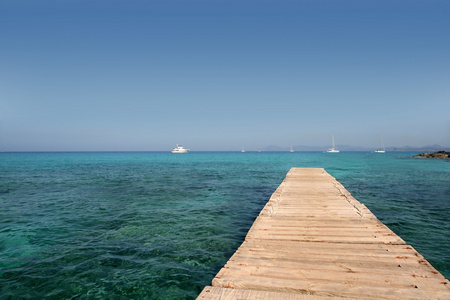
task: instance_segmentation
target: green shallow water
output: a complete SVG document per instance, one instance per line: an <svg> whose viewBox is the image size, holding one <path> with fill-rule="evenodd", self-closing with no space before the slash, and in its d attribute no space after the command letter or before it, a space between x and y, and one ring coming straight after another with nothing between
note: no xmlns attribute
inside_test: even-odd
<svg viewBox="0 0 450 300"><path fill-rule="evenodd" d="M0 153L0 299L195 299L204 286L210 284L213 277L242 242L253 221L291 167L322 167L335 177L361 202L367 205L377 217L426 257L445 277L450 278L450 160L411 159L412 153L341 153L337 154L317 153L192 153L185 155L173 155L169 153Z"/></svg>

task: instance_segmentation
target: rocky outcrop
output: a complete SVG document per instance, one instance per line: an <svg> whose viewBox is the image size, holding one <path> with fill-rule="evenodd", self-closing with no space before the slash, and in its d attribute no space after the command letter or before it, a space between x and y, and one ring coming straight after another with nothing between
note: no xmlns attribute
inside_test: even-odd
<svg viewBox="0 0 450 300"><path fill-rule="evenodd" d="M422 153L414 156L414 157L425 158L441 158L446 159L450 158L450 152L440 151L432 153Z"/></svg>

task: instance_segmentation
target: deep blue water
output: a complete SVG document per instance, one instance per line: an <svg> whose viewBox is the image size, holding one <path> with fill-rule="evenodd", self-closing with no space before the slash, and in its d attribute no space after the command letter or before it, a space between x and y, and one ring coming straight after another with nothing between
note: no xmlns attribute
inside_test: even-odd
<svg viewBox="0 0 450 300"><path fill-rule="evenodd" d="M0 299L195 299L205 285L209 285L214 276L242 242L253 221L291 167L322 167L335 177L361 202L368 206L374 214L407 242L411 244L445 276L450 279L450 160L418 159L410 158L414 153L341 153L337 154L317 153L192 153L185 155L175 155L168 153L0 153Z"/></svg>

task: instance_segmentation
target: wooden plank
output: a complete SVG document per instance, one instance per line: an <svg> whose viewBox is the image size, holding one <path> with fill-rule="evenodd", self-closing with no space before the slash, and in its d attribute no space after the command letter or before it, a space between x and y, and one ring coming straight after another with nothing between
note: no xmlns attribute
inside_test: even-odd
<svg viewBox="0 0 450 300"><path fill-rule="evenodd" d="M412 286L405 286L391 285L387 282L384 286L366 284L362 284L357 282L341 282L334 280L326 280L316 279L312 281L293 279L281 276L242 276L236 275L231 282L227 278L219 279L215 278L213 281L213 286L218 286L233 289L259 290L297 293L340 298L345 297L357 299L448 299L448 293L427 289L423 290Z"/></svg>
<svg viewBox="0 0 450 300"><path fill-rule="evenodd" d="M238 274L243 280L254 281L253 278L259 277L263 277L271 279L286 279L313 285L319 282L329 282L345 285L351 282L352 285L384 288L388 282L390 288L410 290L413 287L422 290L427 288L428 280L421 280L427 278L420 274L420 269L415 273L411 273L403 267L401 273L392 271L396 270L393 269L389 272L373 272L368 268L355 268L350 262L346 265L341 263L337 264L321 264L317 263L317 267L297 268L299 266L306 266L302 264L283 264L276 260L262 260L261 263L254 262L240 260L230 262L219 272L215 278L216 282L219 280L228 280L230 274ZM274 282L268 286L278 287L279 282Z"/></svg>
<svg viewBox="0 0 450 300"><path fill-rule="evenodd" d="M303 294L284 292L276 292L253 290L232 289L228 288L215 287L207 286L203 290L197 299L214 299L229 300L233 299L246 300L309 300L323 300L336 299L333 297L322 296ZM350 299L351 298L338 298L342 300Z"/></svg>
<svg viewBox="0 0 450 300"><path fill-rule="evenodd" d="M212 281L212 287L206 287L197 299L317 299L313 297L373 299L450 299L449 281L433 268L414 248L407 244L374 216L365 206L358 201L336 180L322 169L305 169L293 168L271 197L250 229L243 243Z"/></svg>

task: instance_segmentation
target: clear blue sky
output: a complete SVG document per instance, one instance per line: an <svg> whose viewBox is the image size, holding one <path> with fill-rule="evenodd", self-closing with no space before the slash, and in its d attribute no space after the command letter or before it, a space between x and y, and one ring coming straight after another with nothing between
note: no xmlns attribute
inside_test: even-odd
<svg viewBox="0 0 450 300"><path fill-rule="evenodd" d="M170 150L176 142L194 150L238 150L244 145L249 150L274 145L286 147L293 145L330 145L333 133L337 144L377 147L382 134L386 146L422 146L430 144L450 145L450 1L380 0L235 0L125 0L1 0L0 5L0 151Z"/></svg>

